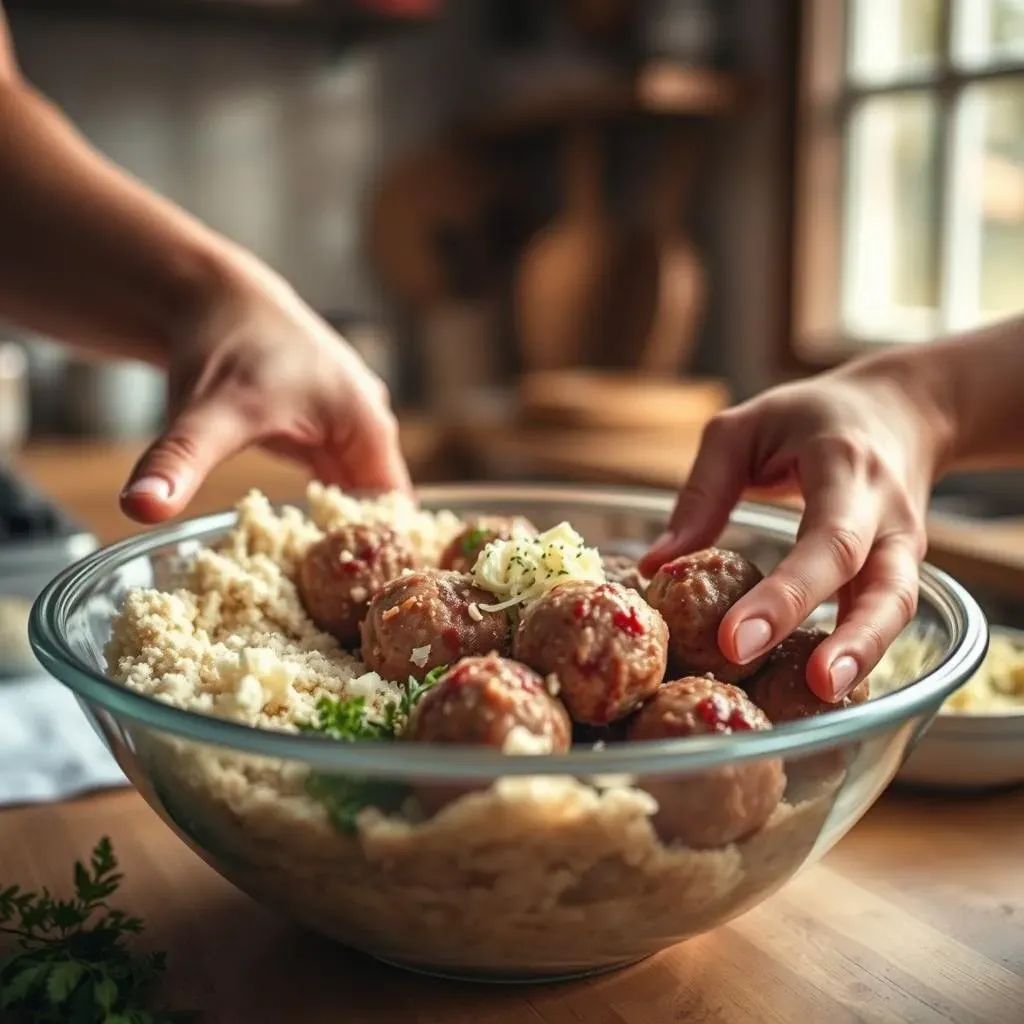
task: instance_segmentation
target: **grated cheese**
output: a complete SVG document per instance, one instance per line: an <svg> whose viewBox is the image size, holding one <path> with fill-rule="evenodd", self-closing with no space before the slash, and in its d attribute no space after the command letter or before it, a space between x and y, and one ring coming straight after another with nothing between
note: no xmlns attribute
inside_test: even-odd
<svg viewBox="0 0 1024 1024"><path fill-rule="evenodd" d="M417 666L421 667L425 666L430 656L431 650L431 643L420 647L413 648L410 655L410 661Z"/></svg>
<svg viewBox="0 0 1024 1024"><path fill-rule="evenodd" d="M526 606L561 584L574 580L605 582L602 559L597 549L586 546L583 538L565 521L535 537L515 536L507 540L495 539L481 551L472 570L473 583L497 597L497 603L479 606L483 611L496 612L518 605Z"/></svg>

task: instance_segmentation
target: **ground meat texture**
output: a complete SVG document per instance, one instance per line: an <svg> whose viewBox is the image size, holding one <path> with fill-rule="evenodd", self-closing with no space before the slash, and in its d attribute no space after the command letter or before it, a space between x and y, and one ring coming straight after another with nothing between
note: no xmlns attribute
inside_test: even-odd
<svg viewBox="0 0 1024 1024"><path fill-rule="evenodd" d="M693 848L711 848L736 841L762 828L780 802L787 781L780 759L764 759L715 769L706 773L673 778L640 780L640 784L657 801L659 809L654 818L654 826L664 842L676 841ZM689 677L666 683L638 713L627 734L630 741L659 740L713 734L729 734L772 728L768 719L739 688L706 677Z"/></svg>
<svg viewBox="0 0 1024 1024"><path fill-rule="evenodd" d="M666 667L668 631L663 618L636 593L618 584L574 581L559 586L532 604L524 613L514 638L515 657L544 675L555 674L559 684L559 695L575 721L596 726L606 725L629 714L661 685Z"/></svg>
<svg viewBox="0 0 1024 1024"><path fill-rule="evenodd" d="M833 704L819 699L807 686L806 678L807 664L814 650L830 634L820 629L803 628L796 631L773 650L763 671L750 683L750 693L753 700L774 725L830 712L864 702L869 696L869 684L865 679L841 702Z"/></svg>
<svg viewBox="0 0 1024 1024"><path fill-rule="evenodd" d="M763 578L761 572L741 554L723 549L710 548L674 560L661 567L651 581L646 594L647 601L662 614L669 628L669 656L673 673L710 674L723 681L738 682L754 673L764 663L764 656L745 666L733 664L721 652L718 642L718 629L729 608Z"/></svg>
<svg viewBox="0 0 1024 1024"><path fill-rule="evenodd" d="M602 558L604 572L607 580L633 590L640 594L645 595L649 582L639 571L636 560L624 555L607 555Z"/></svg>
<svg viewBox="0 0 1024 1024"><path fill-rule="evenodd" d="M536 527L528 520L522 517L511 517L485 516L475 520L453 538L441 555L440 562L441 568L467 573L472 570L480 553L488 544L497 539L508 540L518 531L532 536L537 534Z"/></svg>
<svg viewBox="0 0 1024 1024"><path fill-rule="evenodd" d="M373 594L385 583L416 564L416 555L408 541L392 530L383 526L354 524L336 529L310 547L298 568L297 581L300 598L305 609L318 628L335 636L343 646L356 646L359 642L359 627L366 614Z"/></svg>
<svg viewBox="0 0 1024 1024"><path fill-rule="evenodd" d="M510 621L505 612L485 612L480 606L494 600L490 594L472 585L469 577L452 571L426 569L408 573L388 582L375 594L361 628L363 662L387 680L405 681L410 675L420 681L435 667L451 664L469 655L508 651L511 632Z"/></svg>
<svg viewBox="0 0 1024 1024"><path fill-rule="evenodd" d="M571 745L571 724L563 705L549 693L544 680L527 666L494 654L465 658L444 674L433 688L424 695L413 712L403 738L413 741L495 747L510 754L523 753L542 754L565 753ZM434 813L467 792L481 787L437 784L416 786L416 798L427 813Z"/></svg>

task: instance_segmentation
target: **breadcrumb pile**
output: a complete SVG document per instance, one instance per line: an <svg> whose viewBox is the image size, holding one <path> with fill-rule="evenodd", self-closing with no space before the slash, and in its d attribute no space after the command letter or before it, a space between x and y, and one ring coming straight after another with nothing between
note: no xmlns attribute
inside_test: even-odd
<svg viewBox="0 0 1024 1024"><path fill-rule="evenodd" d="M217 545L199 550L177 575L179 584L169 591L152 588L131 590L114 622L106 653L110 676L128 687L184 709L217 715L253 726L293 731L312 718L318 698L364 696L369 707L379 709L396 698L403 680L383 680L316 627L304 611L295 583L296 568L307 549L329 531L351 523L382 523L406 535L427 564L435 564L442 550L464 525L453 513L423 511L398 494L370 501L358 501L335 488L311 483L307 493L309 516L289 506L276 513L265 496L254 490L238 504L238 521Z"/></svg>

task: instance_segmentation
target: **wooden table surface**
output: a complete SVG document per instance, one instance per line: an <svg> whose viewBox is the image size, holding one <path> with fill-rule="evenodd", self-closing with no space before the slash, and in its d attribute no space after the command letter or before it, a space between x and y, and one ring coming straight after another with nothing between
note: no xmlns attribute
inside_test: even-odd
<svg viewBox="0 0 1024 1024"><path fill-rule="evenodd" d="M1024 1019L1024 790L968 799L950 799L889 792L823 862L806 871L770 900L729 925L620 973L564 985L499 988L440 982L399 972L302 933L241 896L183 846L133 792L107 794L58 805L0 811L0 881L65 891L73 858L85 855L100 835L111 835L126 872L122 906L148 918L147 944L170 953L167 995L177 1006L202 1008L206 1024L318 1024L324 1022L443 1024L668 1024L677 1020L732 1024L840 1024L846 1022L1013 1024ZM23 467L106 540L125 532L107 484L129 466L133 453L82 449L77 456L51 449L22 459ZM249 486L258 485L277 497L294 496L301 478L258 455L245 455L221 472L200 498L197 509L222 507Z"/></svg>

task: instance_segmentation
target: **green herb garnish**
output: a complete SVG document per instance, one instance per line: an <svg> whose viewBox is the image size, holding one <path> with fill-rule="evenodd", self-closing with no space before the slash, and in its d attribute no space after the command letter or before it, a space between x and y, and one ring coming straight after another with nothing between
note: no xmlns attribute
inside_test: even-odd
<svg viewBox="0 0 1024 1024"><path fill-rule="evenodd" d="M0 886L0 935L12 936L14 949L0 957L0 1013L13 1012L12 1020L43 1024L171 1024L197 1019L197 1013L147 1009L154 988L166 965L165 953L133 954L127 940L143 931L143 922L109 906L108 899L116 892L122 880L110 840L104 836L93 850L89 864L75 862L73 899L55 900L46 888L37 893L24 891L18 886Z"/></svg>
<svg viewBox="0 0 1024 1024"><path fill-rule="evenodd" d="M394 730L389 730L387 722L377 722L370 719L365 697L338 699L325 696L316 701L316 721L299 724L299 729L304 732L322 734L336 740L347 741L385 739L392 738Z"/></svg>
<svg viewBox="0 0 1024 1024"><path fill-rule="evenodd" d="M488 535L488 531L478 528L474 528L467 532L463 538L461 546L464 554L469 555L478 549L486 539Z"/></svg>
<svg viewBox="0 0 1024 1024"><path fill-rule="evenodd" d="M340 741L375 740L391 740L398 736L421 697L436 684L448 667L443 665L430 670L421 683L410 677L399 698L388 702L383 708L383 722L369 720L365 698L360 697L341 700L323 696L317 701L317 721L300 726L301 731L319 733ZM365 779L310 773L304 786L309 795L323 804L334 827L344 834L354 834L356 830L356 817L363 808L373 806L383 811L397 810L411 790L403 784L382 780Z"/></svg>
<svg viewBox="0 0 1024 1024"><path fill-rule="evenodd" d="M311 774L306 781L306 792L323 805L333 826L340 832L349 835L355 834L357 814L365 808L372 806L384 811L396 811L412 790L404 784L386 780L369 780L319 774Z"/></svg>

